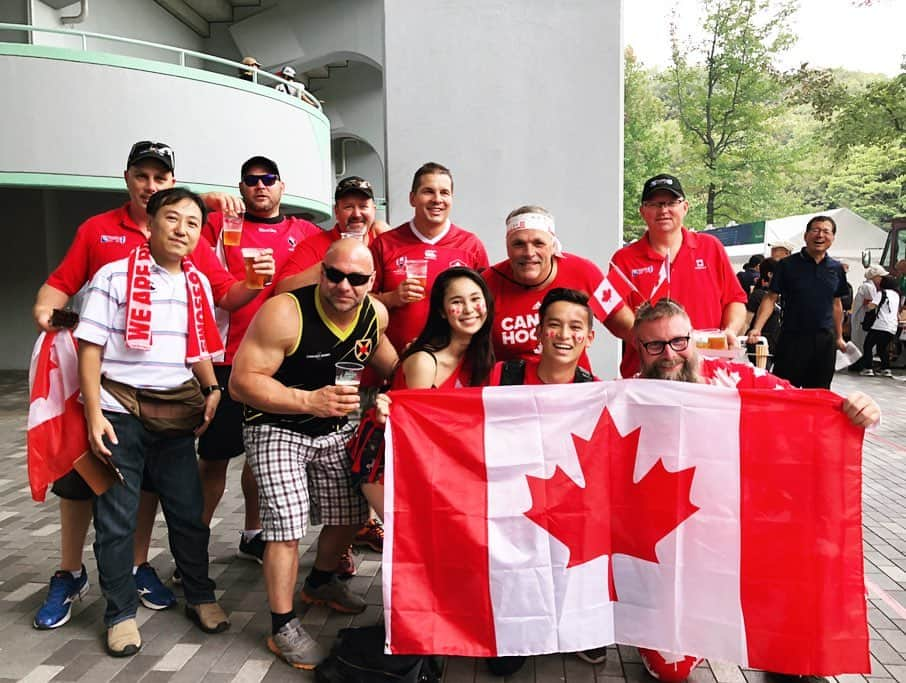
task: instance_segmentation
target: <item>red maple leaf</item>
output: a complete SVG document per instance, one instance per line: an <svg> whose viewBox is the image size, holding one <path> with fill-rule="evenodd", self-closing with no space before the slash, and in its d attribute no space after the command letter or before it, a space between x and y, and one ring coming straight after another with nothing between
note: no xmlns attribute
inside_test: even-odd
<svg viewBox="0 0 906 683"><path fill-rule="evenodd" d="M602 291L602 292L600 296L600 300L605 303L609 301L611 297L612 293L610 289L609 288Z"/></svg>
<svg viewBox="0 0 906 683"><path fill-rule="evenodd" d="M572 434L577 455L585 480L585 486L578 485L559 466L550 479L526 476L533 503L525 515L569 548L568 568L579 565L604 555L609 555L610 600L617 601L613 578L613 554L625 554L656 563L655 544L699 509L689 499L695 467L669 473L660 459L637 483L633 478L641 427L622 437L605 407L589 441Z"/></svg>

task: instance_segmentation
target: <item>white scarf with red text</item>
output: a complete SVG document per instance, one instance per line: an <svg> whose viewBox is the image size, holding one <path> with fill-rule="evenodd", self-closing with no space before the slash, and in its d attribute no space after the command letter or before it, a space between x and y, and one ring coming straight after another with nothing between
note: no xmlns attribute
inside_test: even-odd
<svg viewBox="0 0 906 683"><path fill-rule="evenodd" d="M151 323L151 273L152 261L149 243L144 243L131 252L128 263L125 342L128 348L147 351L152 346ZM186 363L190 364L207 359L223 351L223 344L198 270L188 258L183 258L182 268L186 280L188 329L186 351Z"/></svg>

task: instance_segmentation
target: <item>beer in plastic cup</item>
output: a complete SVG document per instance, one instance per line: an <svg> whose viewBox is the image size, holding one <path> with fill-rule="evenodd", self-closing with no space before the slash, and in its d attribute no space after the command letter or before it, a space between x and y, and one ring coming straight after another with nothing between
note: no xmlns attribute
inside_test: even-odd
<svg viewBox="0 0 906 683"><path fill-rule="evenodd" d="M425 290L425 295L427 295L427 279L428 261L424 259L407 259L406 264L406 275L407 279L413 279L417 280L419 285Z"/></svg>
<svg viewBox="0 0 906 683"><path fill-rule="evenodd" d="M240 246L243 220L242 216L238 216L224 215L222 229L224 246Z"/></svg>
<svg viewBox="0 0 906 683"><path fill-rule="evenodd" d="M249 289L264 289L266 284L267 276L263 274L256 273L254 269L254 262L256 257L259 256L262 250L259 248L244 248L241 250L244 261L246 278L245 279L246 284Z"/></svg>
<svg viewBox="0 0 906 683"><path fill-rule="evenodd" d="M364 366L360 363L348 362L337 362L335 365L336 372L335 381L335 386L359 386Z"/></svg>

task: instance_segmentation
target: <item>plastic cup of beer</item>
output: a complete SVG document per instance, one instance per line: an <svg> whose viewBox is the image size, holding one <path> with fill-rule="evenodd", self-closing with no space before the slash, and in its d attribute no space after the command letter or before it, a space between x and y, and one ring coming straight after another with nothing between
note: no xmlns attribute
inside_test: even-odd
<svg viewBox="0 0 906 683"><path fill-rule="evenodd" d="M240 246L243 221L242 216L224 215L222 229L224 246Z"/></svg>
<svg viewBox="0 0 906 683"><path fill-rule="evenodd" d="M693 338L697 349L702 350L727 350L728 348L726 336L720 329L702 329L693 331Z"/></svg>
<svg viewBox="0 0 906 683"><path fill-rule="evenodd" d="M255 272L254 267L255 258L259 256L262 250L259 248L244 248L241 250L244 261L246 275L245 280L246 284L249 289L264 289L267 279L266 275Z"/></svg>
<svg viewBox="0 0 906 683"><path fill-rule="evenodd" d="M406 275L407 279L413 279L417 280L419 285L424 289L427 295L427 281L428 261L424 259L407 259L406 264Z"/></svg>
<svg viewBox="0 0 906 683"><path fill-rule="evenodd" d="M335 379L335 386L359 386L364 367L362 364L353 362L336 362L335 367L336 372Z"/></svg>

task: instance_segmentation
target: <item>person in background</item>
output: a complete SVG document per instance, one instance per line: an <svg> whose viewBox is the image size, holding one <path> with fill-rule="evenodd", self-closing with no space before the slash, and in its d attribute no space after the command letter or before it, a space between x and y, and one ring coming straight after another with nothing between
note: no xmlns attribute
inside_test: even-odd
<svg viewBox="0 0 906 683"><path fill-rule="evenodd" d="M864 274L865 281L859 286L854 295L851 318L851 340L859 349L863 349L867 332L861 327L867 307L880 292L879 286L883 277L889 274L884 268L878 265L872 265L865 269ZM863 357L847 369L852 372L858 372L864 368Z"/></svg>
<svg viewBox="0 0 906 683"><path fill-rule="evenodd" d="M880 278L879 291L866 307L867 311L877 311L877 316L866 336L863 349L863 368L859 374L863 376L874 376L873 365L873 355L876 349L880 360L880 368L878 374L883 377L894 377L890 368L889 346L894 339L898 329L898 314L900 306L900 297L897 280L888 274Z"/></svg>
<svg viewBox="0 0 906 683"><path fill-rule="evenodd" d="M239 70L239 77L243 80L253 82L254 80L254 71L257 71L261 66L255 58L251 56L248 56L242 59L242 64L246 65L249 69L243 69Z"/></svg>
<svg viewBox="0 0 906 683"><path fill-rule="evenodd" d="M751 330L751 323L764 297L768 292L771 280L778 264L774 258L766 258L759 264L759 278L748 299L747 306L747 330ZM779 304L775 304L773 313L764 324L762 334L767 340L769 357L773 355L780 332L782 321L782 313ZM750 357L754 359L754 347L750 344L748 350Z"/></svg>
<svg viewBox="0 0 906 683"><path fill-rule="evenodd" d="M751 256L741 271L736 274L738 280L741 286L747 295L751 294L759 278L759 265L764 259L763 255L757 254Z"/></svg>

